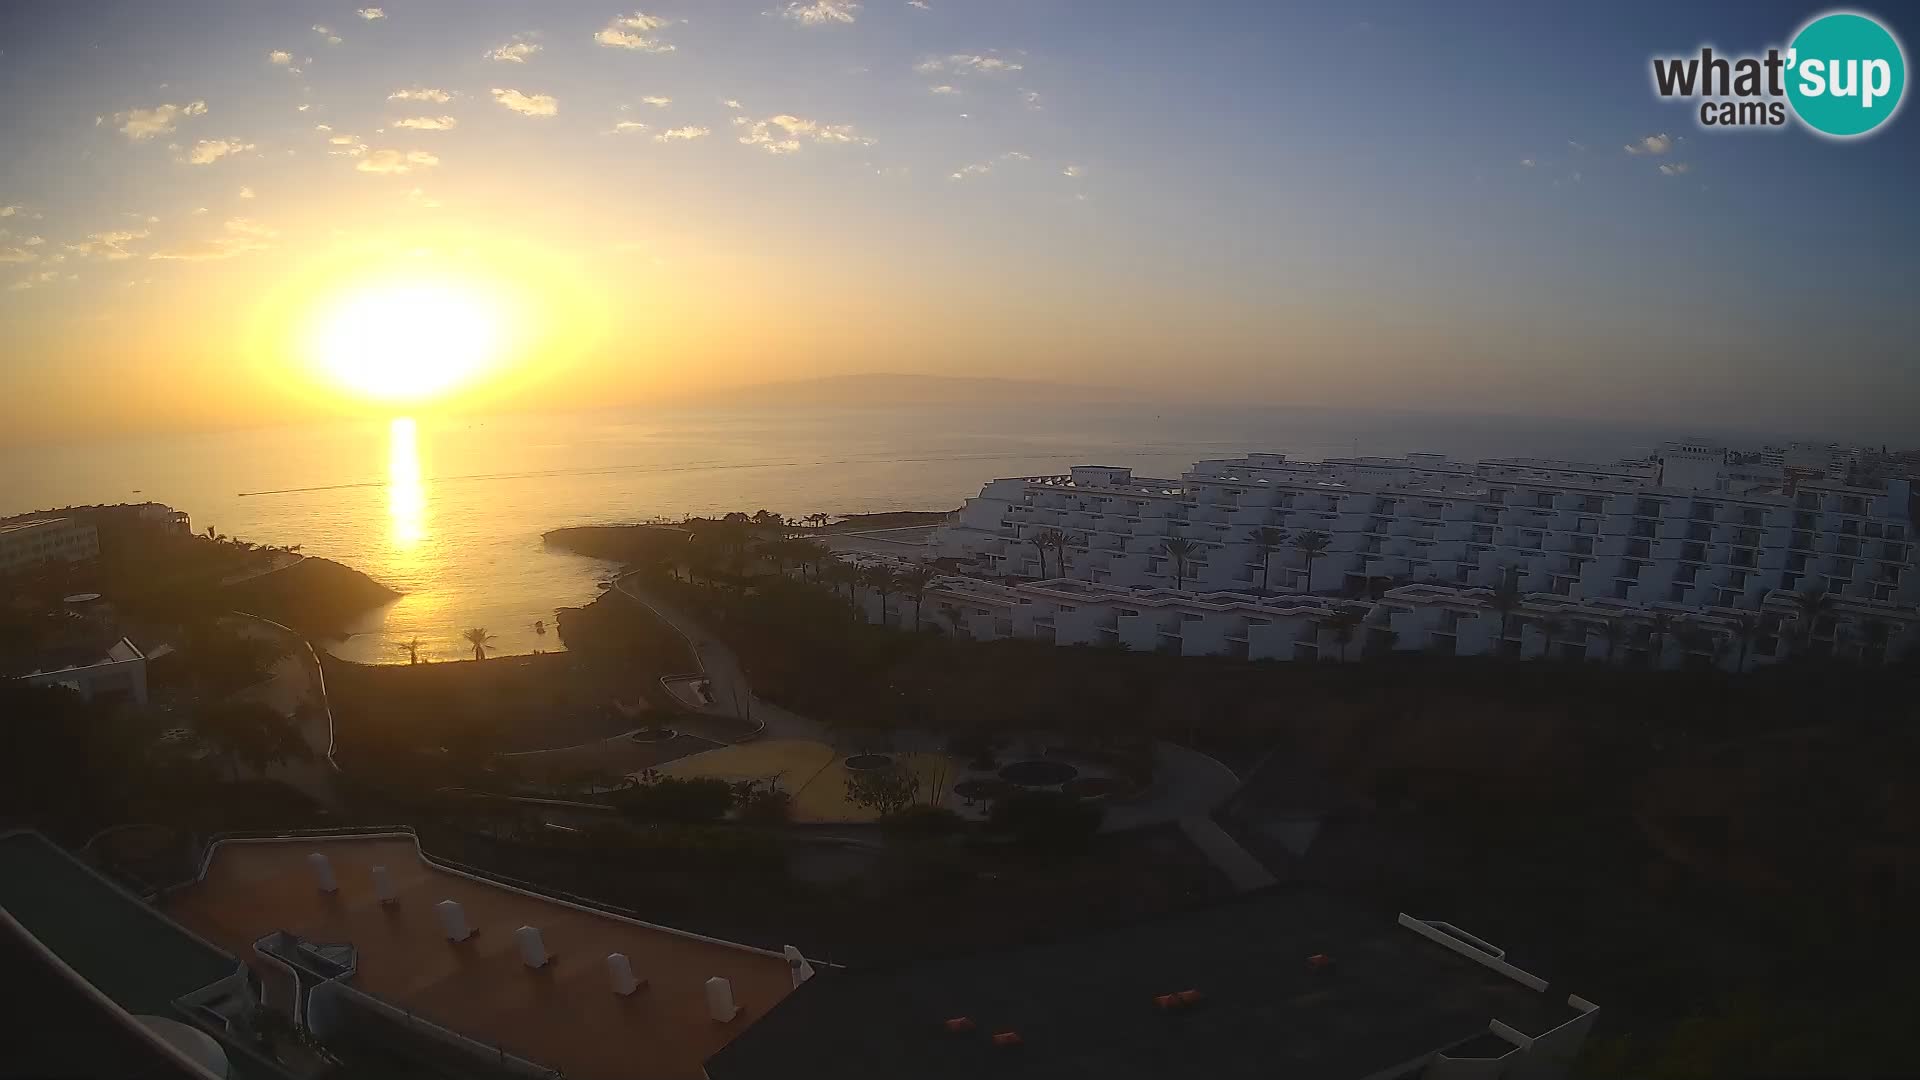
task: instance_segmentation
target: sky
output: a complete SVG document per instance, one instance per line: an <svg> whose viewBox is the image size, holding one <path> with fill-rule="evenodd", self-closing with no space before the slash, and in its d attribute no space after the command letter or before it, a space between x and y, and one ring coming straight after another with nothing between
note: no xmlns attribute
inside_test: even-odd
<svg viewBox="0 0 1920 1080"><path fill-rule="evenodd" d="M644 9L568 1L72 2L0 6L0 442L294 421L382 409L317 343L355 295L389 301L373 368L403 368L452 322L480 318L492 345L479 375L436 395L447 408L571 407L645 401L771 380L878 371L1038 379L1206 401L1564 416L1920 442L1913 266L1920 216L1910 192L1920 155L1911 108L1871 138L1837 143L1800 130L1702 130L1690 105L1656 99L1648 75L1652 55L1782 45L1821 5L1146 2L1142 0L651 0ZM1896 34L1920 19L1889 7Z"/></svg>

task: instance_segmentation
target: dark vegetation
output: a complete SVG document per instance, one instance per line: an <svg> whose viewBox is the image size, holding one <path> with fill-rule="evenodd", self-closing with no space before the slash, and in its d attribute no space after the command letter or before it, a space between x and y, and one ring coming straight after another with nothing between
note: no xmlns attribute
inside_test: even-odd
<svg viewBox="0 0 1920 1080"><path fill-rule="evenodd" d="M850 584L836 563L773 547L769 558L749 554L756 545L695 529L632 542L630 559L658 589L717 629L738 652L762 696L854 728L908 726L976 737L1040 729L1102 742L1150 736L1194 743L1253 778L1225 821L1287 878L1316 881L1381 909L1444 917L1499 939L1517 959L1604 1003L1607 1016L1586 1063L1598 1075L1710 1075L1753 1071L1753 1062L1846 1063L1843 1073L1889 1072L1903 1058L1891 1016L1920 1002L1900 974L1920 955L1920 941L1902 917L1920 894L1920 727L1920 666L1858 667L1812 656L1739 676L1711 670L1655 671L1590 664L1388 654L1363 664L1265 663L965 639L964 615L930 614L917 635L869 626L850 616ZM1306 817L1324 822L1304 857L1270 839L1269 826Z"/></svg>

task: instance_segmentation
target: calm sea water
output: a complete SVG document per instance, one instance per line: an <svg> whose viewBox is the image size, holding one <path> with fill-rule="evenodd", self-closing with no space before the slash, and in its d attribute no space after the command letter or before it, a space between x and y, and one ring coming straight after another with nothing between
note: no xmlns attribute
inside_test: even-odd
<svg viewBox="0 0 1920 1080"><path fill-rule="evenodd" d="M464 656L463 628L488 627L504 654L560 648L554 634L536 635L533 623L593 597L609 566L544 548L540 533L555 527L763 508L789 515L953 509L991 477L1058 472L1086 463L1131 466L1144 475L1176 476L1196 459L1265 449L1302 456L1430 450L1463 456L1527 455L1592 459L1646 453L1662 439L1696 433L1582 426L1560 421L1354 413L1319 410L1024 406L720 412L636 410L438 420L402 419L9 449L0 476L0 514L73 504L154 500L189 511L196 525L263 544L286 544L354 566L405 595L367 618L332 651L351 660L398 662L394 643L418 635L432 658Z"/></svg>

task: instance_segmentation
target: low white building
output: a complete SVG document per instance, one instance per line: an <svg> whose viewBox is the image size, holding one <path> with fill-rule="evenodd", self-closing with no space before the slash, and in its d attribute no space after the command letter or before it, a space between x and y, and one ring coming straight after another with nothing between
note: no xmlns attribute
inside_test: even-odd
<svg viewBox="0 0 1920 1080"><path fill-rule="evenodd" d="M147 656L127 638L122 637L97 655L68 657L47 663L42 667L19 677L19 681L35 686L63 686L75 691L90 702L102 696L121 695L138 705L148 704Z"/></svg>
<svg viewBox="0 0 1920 1080"><path fill-rule="evenodd" d="M1778 591L1765 596L1757 609L1693 608L1670 603L1644 604L1613 599L1574 600L1556 594L1524 593L1504 612L1494 589L1417 583L1388 590L1377 600L1351 600L1305 595L1206 594L1159 589L1120 589L1068 579L1001 584L963 576L942 576L929 583L919 603L921 624L977 640L1022 639L1049 643L1255 660L1342 660L1391 651L1600 661L1635 666L1698 666L1747 671L1806 651L1879 665L1920 650L1920 612L1868 601L1832 600L1804 629L1797 595ZM895 593L887 602L887 623L907 630L913 623L914 602ZM867 589L860 598L868 622L880 621L880 598Z"/></svg>
<svg viewBox="0 0 1920 1080"><path fill-rule="evenodd" d="M16 572L54 561L77 562L96 557L99 553L97 531L93 525L77 519L65 517L49 517L0 522L0 572Z"/></svg>

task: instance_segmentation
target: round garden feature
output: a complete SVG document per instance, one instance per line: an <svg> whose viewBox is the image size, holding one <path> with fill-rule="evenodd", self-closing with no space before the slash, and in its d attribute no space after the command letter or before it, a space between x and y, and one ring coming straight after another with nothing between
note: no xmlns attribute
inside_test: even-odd
<svg viewBox="0 0 1920 1080"><path fill-rule="evenodd" d="M1000 769L998 775L1006 781L1025 787L1048 787L1060 785L1077 777L1080 771L1066 762L1034 759L1014 762Z"/></svg>
<svg viewBox="0 0 1920 1080"><path fill-rule="evenodd" d="M864 753L847 758L843 764L847 770L856 772L877 770L887 768L893 764L893 760L890 756L882 754Z"/></svg>
<svg viewBox="0 0 1920 1080"><path fill-rule="evenodd" d="M1016 786L999 779L991 778L979 778L960 781L953 786L953 793L964 800L975 801L989 801L1003 797L1016 790Z"/></svg>
<svg viewBox="0 0 1920 1080"><path fill-rule="evenodd" d="M1134 783L1125 777L1113 776L1093 776L1075 778L1062 785L1062 790L1065 794L1084 799L1112 796L1121 796L1131 793L1134 789Z"/></svg>
<svg viewBox="0 0 1920 1080"><path fill-rule="evenodd" d="M636 729L628 735L631 742L642 743L670 742L678 737L678 733L675 729L662 727Z"/></svg>

